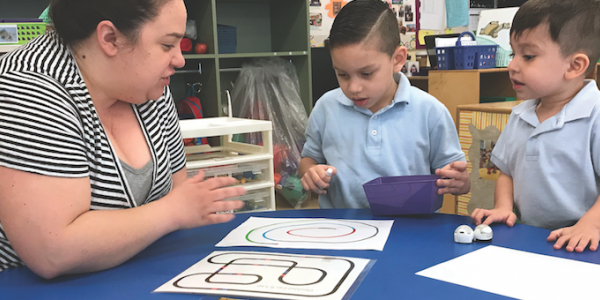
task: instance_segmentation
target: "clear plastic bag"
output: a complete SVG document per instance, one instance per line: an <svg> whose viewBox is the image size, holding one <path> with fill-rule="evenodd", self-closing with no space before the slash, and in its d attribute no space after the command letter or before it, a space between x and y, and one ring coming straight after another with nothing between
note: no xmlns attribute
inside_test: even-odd
<svg viewBox="0 0 600 300"><path fill-rule="evenodd" d="M305 139L304 135L308 119L306 111L300 97L299 84L294 65L290 62L280 58L271 58L269 59L258 59L242 65L241 71L235 83L232 98L233 113L235 117L264 120L270 120L273 124L273 143L275 180L278 190L291 205L298 208L308 195L303 189L297 174ZM263 141L260 133L235 136L234 140L260 145Z"/></svg>

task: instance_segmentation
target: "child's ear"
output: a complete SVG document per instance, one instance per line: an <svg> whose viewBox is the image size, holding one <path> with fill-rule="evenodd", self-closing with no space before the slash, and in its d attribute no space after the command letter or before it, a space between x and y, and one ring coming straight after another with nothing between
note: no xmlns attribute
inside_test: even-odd
<svg viewBox="0 0 600 300"><path fill-rule="evenodd" d="M124 42L121 41L124 37L112 22L107 20L105 20L100 22L97 26L96 31L96 35L97 41L100 47L107 56L115 56L119 49L119 44Z"/></svg>
<svg viewBox="0 0 600 300"><path fill-rule="evenodd" d="M565 76L569 80L577 78L581 76L585 76L590 63L589 57L585 54L580 52L571 55L569 67Z"/></svg>
<svg viewBox="0 0 600 300"><path fill-rule="evenodd" d="M394 73L399 73L404 65L407 59L407 49L403 46L398 46L394 52L392 56L392 60L394 68Z"/></svg>

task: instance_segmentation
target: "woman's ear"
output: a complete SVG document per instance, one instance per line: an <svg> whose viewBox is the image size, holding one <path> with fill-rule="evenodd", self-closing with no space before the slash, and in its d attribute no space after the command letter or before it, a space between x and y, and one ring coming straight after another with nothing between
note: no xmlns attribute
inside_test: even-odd
<svg viewBox="0 0 600 300"><path fill-rule="evenodd" d="M392 60L394 68L394 73L399 73L404 65L407 59L407 49L403 46L398 46L394 52L392 56Z"/></svg>
<svg viewBox="0 0 600 300"><path fill-rule="evenodd" d="M100 47L107 56L115 56L119 49L119 39L121 38L120 33L114 24L111 21L105 20L100 22L97 26L96 31L96 35L97 41Z"/></svg>
<svg viewBox="0 0 600 300"><path fill-rule="evenodd" d="M570 64L566 74L566 79L569 80L574 79L583 75L584 77L587 73L587 70L590 64L589 58L585 53L577 52L579 53L572 54L570 60L569 64Z"/></svg>

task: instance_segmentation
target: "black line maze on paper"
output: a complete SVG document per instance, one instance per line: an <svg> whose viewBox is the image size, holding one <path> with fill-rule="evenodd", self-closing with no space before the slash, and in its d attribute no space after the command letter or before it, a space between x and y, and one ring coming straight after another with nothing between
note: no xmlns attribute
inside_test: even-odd
<svg viewBox="0 0 600 300"><path fill-rule="evenodd" d="M231 253L224 253L208 258L207 262L218 265L222 265L219 269L211 273L207 272L190 274L177 279L173 284L177 288L185 289L222 291L225 295L228 291L235 292L243 292L295 296L318 297L330 295L336 292L354 268L355 266L352 261L342 258L338 258L315 256L306 257L298 255L269 254L237 252ZM304 259L313 259L327 261L335 261L347 263L347 268L341 277L334 285L331 291L317 295L311 295L299 292L308 290L294 287L308 287L323 282L328 275L327 271L321 268L307 267L300 266L296 260L301 258ZM276 280L285 286L277 287L289 291L287 292L269 290L266 286L260 287L259 284L265 279L263 274L227 272L227 268L236 266L255 267L258 272L264 267L271 268L279 268L283 270ZM294 283L285 280L285 276L296 270L308 270L316 272L318 278L310 282ZM204 283L205 287L199 286L191 286L183 283L186 279L199 280ZM220 262L219 263L218 258L233 254L236 258ZM230 278L234 275L238 281L227 281L219 279L221 277ZM248 277L247 280L241 280L236 276ZM231 285L235 288L230 288L223 285Z"/></svg>

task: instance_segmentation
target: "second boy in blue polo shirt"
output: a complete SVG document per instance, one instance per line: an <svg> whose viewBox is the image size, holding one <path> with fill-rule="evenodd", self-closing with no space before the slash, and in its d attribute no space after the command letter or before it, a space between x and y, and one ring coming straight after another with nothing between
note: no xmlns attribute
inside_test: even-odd
<svg viewBox="0 0 600 300"><path fill-rule="evenodd" d="M553 229L574 225L594 204L600 194L600 183L598 174L600 174L600 139L597 135L600 131L600 92L594 80L587 80L584 88L555 115L543 123L539 121L536 111L537 101L526 101L513 109L513 113L494 149L492 160L504 174L520 180L513 180L514 203L521 220L529 225Z"/></svg>

